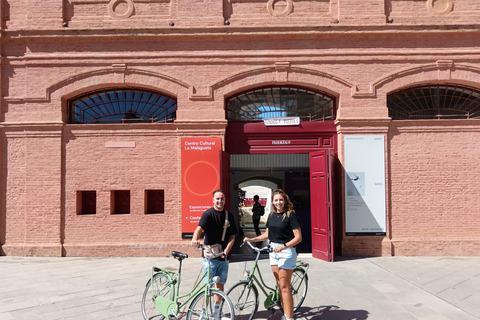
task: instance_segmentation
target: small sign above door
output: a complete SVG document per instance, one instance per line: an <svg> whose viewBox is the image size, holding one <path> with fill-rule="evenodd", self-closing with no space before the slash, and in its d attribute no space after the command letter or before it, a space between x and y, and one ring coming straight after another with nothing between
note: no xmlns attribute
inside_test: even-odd
<svg viewBox="0 0 480 320"><path fill-rule="evenodd" d="M264 124L267 126L290 126L299 125L300 123L300 118L298 117L283 117L279 118L270 118L264 119Z"/></svg>

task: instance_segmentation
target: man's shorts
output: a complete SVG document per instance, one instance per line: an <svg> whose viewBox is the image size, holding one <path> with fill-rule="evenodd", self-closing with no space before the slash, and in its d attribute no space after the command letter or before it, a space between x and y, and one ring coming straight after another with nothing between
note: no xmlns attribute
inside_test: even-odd
<svg viewBox="0 0 480 320"><path fill-rule="evenodd" d="M228 261L223 261L214 259L210 259L210 279L215 276L219 276L220 278L219 284L225 284L227 280L228 274L228 270L229 266ZM203 269L204 273L206 271L208 267L209 261L207 258L203 258ZM206 281L206 279L203 280Z"/></svg>
<svg viewBox="0 0 480 320"><path fill-rule="evenodd" d="M273 251L269 253L270 259L270 266L276 265L280 268L285 269L294 269L296 265L296 261L297 255L295 247L284 248L281 252L273 252ZM279 246L285 246L279 243L271 242L270 245L273 248Z"/></svg>

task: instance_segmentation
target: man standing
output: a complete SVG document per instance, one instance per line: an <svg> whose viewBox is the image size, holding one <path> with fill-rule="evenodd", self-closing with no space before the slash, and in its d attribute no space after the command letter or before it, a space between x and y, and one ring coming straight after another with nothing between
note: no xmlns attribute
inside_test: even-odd
<svg viewBox="0 0 480 320"><path fill-rule="evenodd" d="M256 235L257 236L261 235L261 233L259 227L260 220L263 215L264 211L264 207L259 203L259 196L255 195L253 199L255 203L254 204L252 208L253 215L252 216L253 224Z"/></svg>
<svg viewBox="0 0 480 320"><path fill-rule="evenodd" d="M211 259L210 272L211 277L219 276L220 280L215 286L223 291L228 275L228 256L234 244L237 230L233 214L224 209L226 199L224 191L220 190L213 191L213 202L214 206L203 213L191 241L191 245L195 247L199 247L201 234L204 233L204 239L203 241L205 245L221 244L224 254L216 259ZM208 260L204 256L203 263L204 272L208 266ZM222 237L224 233L224 229L226 229L223 241Z"/></svg>

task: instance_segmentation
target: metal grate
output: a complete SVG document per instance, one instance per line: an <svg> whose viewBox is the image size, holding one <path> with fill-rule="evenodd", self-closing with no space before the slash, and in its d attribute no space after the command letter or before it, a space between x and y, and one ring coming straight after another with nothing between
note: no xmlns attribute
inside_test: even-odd
<svg viewBox="0 0 480 320"><path fill-rule="evenodd" d="M289 117L298 117L304 121L319 121L334 120L335 116L336 98L328 93L312 90L307 88L288 86L268 86L242 92L226 99L227 109L227 119L237 121L261 121L268 118Z"/></svg>
<svg viewBox="0 0 480 320"><path fill-rule="evenodd" d="M434 119L471 119L480 118L480 89L456 84L431 84L411 87L394 92L388 95L387 100L387 105L389 112L389 116L394 120Z"/></svg>
<svg viewBox="0 0 480 320"><path fill-rule="evenodd" d="M176 119L177 102L176 98L157 92L140 89L130 88L109 88L86 93L69 100L68 107L69 123L83 124L128 123L144 123L171 122Z"/></svg>

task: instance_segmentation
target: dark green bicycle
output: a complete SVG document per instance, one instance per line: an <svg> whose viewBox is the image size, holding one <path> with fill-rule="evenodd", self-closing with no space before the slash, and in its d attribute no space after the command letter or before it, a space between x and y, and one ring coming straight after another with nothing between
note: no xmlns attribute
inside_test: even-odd
<svg viewBox="0 0 480 320"><path fill-rule="evenodd" d="M261 248L254 247L249 241L242 243L242 247L245 243L256 253L256 258L252 270L245 270L244 273L247 279L239 281L228 290L227 294L234 306L235 312L235 319L247 320L251 320L258 309L259 303L259 292L257 287L263 292L266 297L264 303L264 307L272 313L278 309L282 310L280 295L277 284L274 288L266 285L264 281L258 265L259 256L263 252L270 252L271 248L268 246ZM308 277L307 272L310 264L297 260L297 264L293 272L291 282L291 288L294 305L294 312L298 310L304 302L308 288Z"/></svg>

